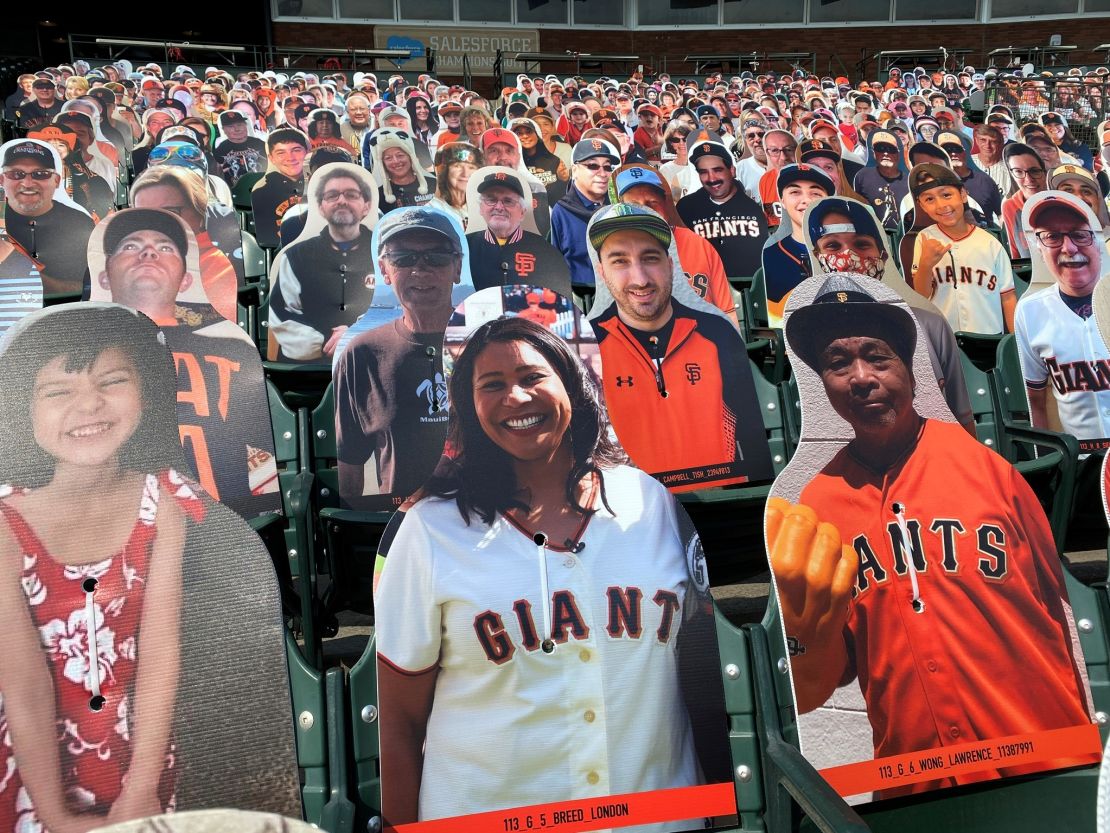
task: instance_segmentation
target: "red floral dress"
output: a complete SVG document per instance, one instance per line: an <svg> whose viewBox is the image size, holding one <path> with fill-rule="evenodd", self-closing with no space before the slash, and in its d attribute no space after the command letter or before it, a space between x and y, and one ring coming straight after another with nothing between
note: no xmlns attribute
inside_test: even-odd
<svg viewBox="0 0 1110 833"><path fill-rule="evenodd" d="M159 476L147 474L136 521L123 548L105 561L71 566L55 562L24 518L5 499L13 493L11 486L0 486L0 512L22 551L22 587L35 626L39 630L43 652L53 673L58 748L67 807L71 813L106 813L118 796L131 760L132 699L137 666L136 648L160 496L167 493L176 498L188 517L199 519L203 513L201 502L176 472L170 470ZM0 833L39 833L46 830L38 818L30 794L21 781L0 691ZM173 745L171 741L158 791L164 808L172 810L174 786ZM93 692L91 658L95 654L103 705L97 712L89 708ZM90 578L97 580L92 600L92 629L89 625L85 584ZM90 652L90 629L95 637Z"/></svg>

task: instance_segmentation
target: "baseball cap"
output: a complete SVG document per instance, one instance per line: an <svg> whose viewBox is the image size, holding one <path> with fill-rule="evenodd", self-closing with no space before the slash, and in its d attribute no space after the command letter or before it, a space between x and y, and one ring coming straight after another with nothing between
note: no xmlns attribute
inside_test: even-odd
<svg viewBox="0 0 1110 833"><path fill-rule="evenodd" d="M1051 190L1058 190L1058 184L1067 180L1078 180L1094 186L1098 188L1097 182L1090 172L1080 166L1069 164L1064 164L1053 169L1048 178L1048 188Z"/></svg>
<svg viewBox="0 0 1110 833"><path fill-rule="evenodd" d="M867 277L844 274L831 274L826 279L812 302L795 310L787 319L785 332L788 344L805 364L819 373L819 355L834 340L845 337L873 337L885 341L911 370L916 343L916 326L910 314L894 304L880 303L863 288Z"/></svg>
<svg viewBox="0 0 1110 833"><path fill-rule="evenodd" d="M659 107L650 103L645 103L636 108L637 113L649 112L661 118L664 115Z"/></svg>
<svg viewBox="0 0 1110 833"><path fill-rule="evenodd" d="M510 145L514 148L518 146L518 141L515 135L510 131L503 128L497 127L486 130L482 135L480 142L480 146L482 150L488 149L491 145L499 143L505 143Z"/></svg>
<svg viewBox="0 0 1110 833"><path fill-rule="evenodd" d="M705 104L698 107L695 112L698 119L705 115L711 115L719 118L719 114L715 107Z"/></svg>
<svg viewBox="0 0 1110 833"><path fill-rule="evenodd" d="M871 137L871 146L874 150L881 144L891 146L896 152L899 144L893 133L886 131L875 131Z"/></svg>
<svg viewBox="0 0 1110 833"><path fill-rule="evenodd" d="M564 106L564 112L568 114L573 110L582 110L588 113L588 109L583 102L576 100L567 102Z"/></svg>
<svg viewBox="0 0 1110 833"><path fill-rule="evenodd" d="M662 191L666 190L662 180L656 172L644 167L636 166L627 168L618 172L615 178L615 186L618 197L622 195L631 188L641 185L647 185L655 187Z"/></svg>
<svg viewBox="0 0 1110 833"><path fill-rule="evenodd" d="M932 163L923 163L914 167L910 173L909 182L910 191L915 198L927 191L939 187L950 186L962 188L963 184L958 175L948 167Z"/></svg>
<svg viewBox="0 0 1110 833"><path fill-rule="evenodd" d="M689 150L689 162L692 164L702 157L710 155L721 157L730 166L734 164L734 159L725 145L713 134L703 130L692 134L687 139L687 146Z"/></svg>
<svg viewBox="0 0 1110 833"><path fill-rule="evenodd" d="M865 206L854 200L838 197L831 197L819 201L809 212L808 223L811 242L815 243L822 237L828 234L848 232L873 236L882 243L876 222ZM826 226L824 219L827 215L834 212L848 216L848 223L840 223Z"/></svg>
<svg viewBox="0 0 1110 833"><path fill-rule="evenodd" d="M1046 112L1041 118L1041 123L1045 125L1050 124L1056 124L1066 126L1066 122L1060 114L1056 112Z"/></svg>
<svg viewBox="0 0 1110 833"><path fill-rule="evenodd" d="M832 195L835 191L835 186L830 177L823 171L811 165L802 163L798 164L787 164L778 172L777 186L780 196L788 185L802 181L815 183L824 189L827 195Z"/></svg>
<svg viewBox="0 0 1110 833"><path fill-rule="evenodd" d="M477 193L482 194L494 187L502 187L510 189L520 197L524 197L523 189L517 177L502 171L495 171L487 174L477 186Z"/></svg>
<svg viewBox="0 0 1110 833"><path fill-rule="evenodd" d="M840 161L841 157L839 153L828 143L819 139L808 139L801 142L798 149L798 157L801 162L808 162L810 159L822 157L831 159L835 161Z"/></svg>
<svg viewBox="0 0 1110 833"><path fill-rule="evenodd" d="M1088 221L1087 215L1072 199L1069 195L1059 195L1050 193L1045 195L1031 207L1027 217L1023 217L1023 223L1031 230L1035 228L1041 215L1048 209L1066 209L1081 218L1085 225Z"/></svg>
<svg viewBox="0 0 1110 833"><path fill-rule="evenodd" d="M621 160L618 151L608 142L600 139L592 138L581 140L575 144L572 154L572 163L577 164L596 157L607 157L611 163L615 165L619 164Z"/></svg>
<svg viewBox="0 0 1110 833"><path fill-rule="evenodd" d="M957 115L955 111L949 107L943 106L934 109L932 114L935 119L939 120L942 116L946 116L950 121L955 121Z"/></svg>
<svg viewBox="0 0 1110 833"><path fill-rule="evenodd" d="M37 78L32 84L32 89L44 89L55 90L56 86L54 82L45 78Z"/></svg>
<svg viewBox="0 0 1110 833"><path fill-rule="evenodd" d="M590 244L594 250L599 252L604 240L613 233L620 231L635 230L648 233L661 243L665 249L669 249L672 237L672 230L668 223L652 210L641 206L623 203L619 203L601 208L590 221L587 231Z"/></svg>
<svg viewBox="0 0 1110 833"><path fill-rule="evenodd" d="M172 213L159 209L130 208L119 212L108 221L103 240L103 250L107 258L113 256L125 237L137 231L148 230L160 232L172 241L183 260L188 254L188 240L186 231L182 221Z"/></svg>
<svg viewBox="0 0 1110 833"><path fill-rule="evenodd" d="M438 114L445 115L452 113L457 113L461 112L462 108L461 104L456 101L450 100L439 105L437 109Z"/></svg>
<svg viewBox="0 0 1110 833"><path fill-rule="evenodd" d="M432 231L441 234L451 243L453 250L457 253L461 253L461 246L458 234L450 220L444 213L423 207L407 207L389 211L378 225L379 247L384 245L394 237L405 232L416 230Z"/></svg>
<svg viewBox="0 0 1110 833"><path fill-rule="evenodd" d="M247 123L247 119L244 114L236 110L229 110L220 113L219 118L220 123L224 125L235 123Z"/></svg>
<svg viewBox="0 0 1110 833"><path fill-rule="evenodd" d="M20 159L28 159L40 163L43 168L55 169L54 155L46 146L30 141L23 141L12 145L4 152L3 165L7 166Z"/></svg>
<svg viewBox="0 0 1110 833"><path fill-rule="evenodd" d="M961 153L966 151L965 147L959 136L951 132L944 132L937 135L934 139L934 143L943 148L954 147Z"/></svg>
<svg viewBox="0 0 1110 833"><path fill-rule="evenodd" d="M1004 123L1012 126L1014 123L1013 119L1004 112L996 112L989 115L986 120L987 124L994 123Z"/></svg>

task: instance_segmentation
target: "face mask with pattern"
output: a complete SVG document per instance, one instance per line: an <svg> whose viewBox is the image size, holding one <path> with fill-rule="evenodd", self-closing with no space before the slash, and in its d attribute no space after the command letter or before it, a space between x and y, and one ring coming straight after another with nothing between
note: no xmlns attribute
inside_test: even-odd
<svg viewBox="0 0 1110 833"><path fill-rule="evenodd" d="M884 272L884 264L881 257L864 256L852 248L846 248L837 252L817 254L817 260L824 271L842 273L846 272L866 275L871 278L876 279L881 278Z"/></svg>

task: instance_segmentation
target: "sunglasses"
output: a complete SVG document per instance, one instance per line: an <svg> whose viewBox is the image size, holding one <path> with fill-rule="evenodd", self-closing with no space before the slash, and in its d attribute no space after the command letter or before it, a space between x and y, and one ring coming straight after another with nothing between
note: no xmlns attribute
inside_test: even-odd
<svg viewBox="0 0 1110 833"><path fill-rule="evenodd" d="M597 163L584 162L586 163L581 163L585 168L591 171L603 170L611 173L613 169L612 165Z"/></svg>
<svg viewBox="0 0 1110 833"><path fill-rule="evenodd" d="M53 169L38 169L29 172L19 169L3 170L3 178L14 181L21 181L30 175L31 180L40 181L45 181L56 175Z"/></svg>
<svg viewBox="0 0 1110 833"><path fill-rule="evenodd" d="M172 158L179 158L188 162L199 162L204 160L204 154L201 149L191 144L184 144L171 146L163 144L157 146L150 151L148 158L149 163L155 163L163 162Z"/></svg>
<svg viewBox="0 0 1110 833"><path fill-rule="evenodd" d="M454 251L430 250L421 252L403 251L391 252L384 256L395 266L403 268L411 268L420 263L428 267L437 268L443 267L451 263L460 254Z"/></svg>

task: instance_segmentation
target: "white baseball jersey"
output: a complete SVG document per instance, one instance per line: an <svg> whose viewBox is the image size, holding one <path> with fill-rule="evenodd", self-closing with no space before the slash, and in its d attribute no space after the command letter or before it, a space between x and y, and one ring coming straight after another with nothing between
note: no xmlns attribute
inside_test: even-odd
<svg viewBox="0 0 1110 833"><path fill-rule="evenodd" d="M1028 293L1019 300L1015 314L1015 331L1025 382L1030 389L1043 389L1050 386L1056 402L1062 429L1083 441L1110 437L1110 354L1099 333L1094 314L1084 319L1069 308L1060 297L1056 284Z"/></svg>
<svg viewBox="0 0 1110 833"><path fill-rule="evenodd" d="M676 645L686 592L694 592L672 496L658 482L635 468L620 467L604 473L607 499L616 516L601 508L586 524L577 550L538 547L528 535L500 514L489 527L476 517L466 526L454 500L428 498L416 503L400 524L375 593L378 657L410 674L439 667L427 733L419 802L421 821L534 804L695 785L700 781L691 728L679 686ZM688 820L634 828L646 831L691 830L701 826ZM383 761L383 790L389 790L389 761ZM556 647L545 654L541 642L550 636Z"/></svg>
<svg viewBox="0 0 1110 833"><path fill-rule="evenodd" d="M922 230L915 241L914 256L914 269L920 258L922 239L927 237L951 244L951 248L933 270L932 285L934 292L932 300L954 330L986 334L1002 333L1005 329L1001 298L1004 293L1014 291L1014 279L1009 257L1002 245L989 233L978 227L960 241L952 238L934 224Z"/></svg>

